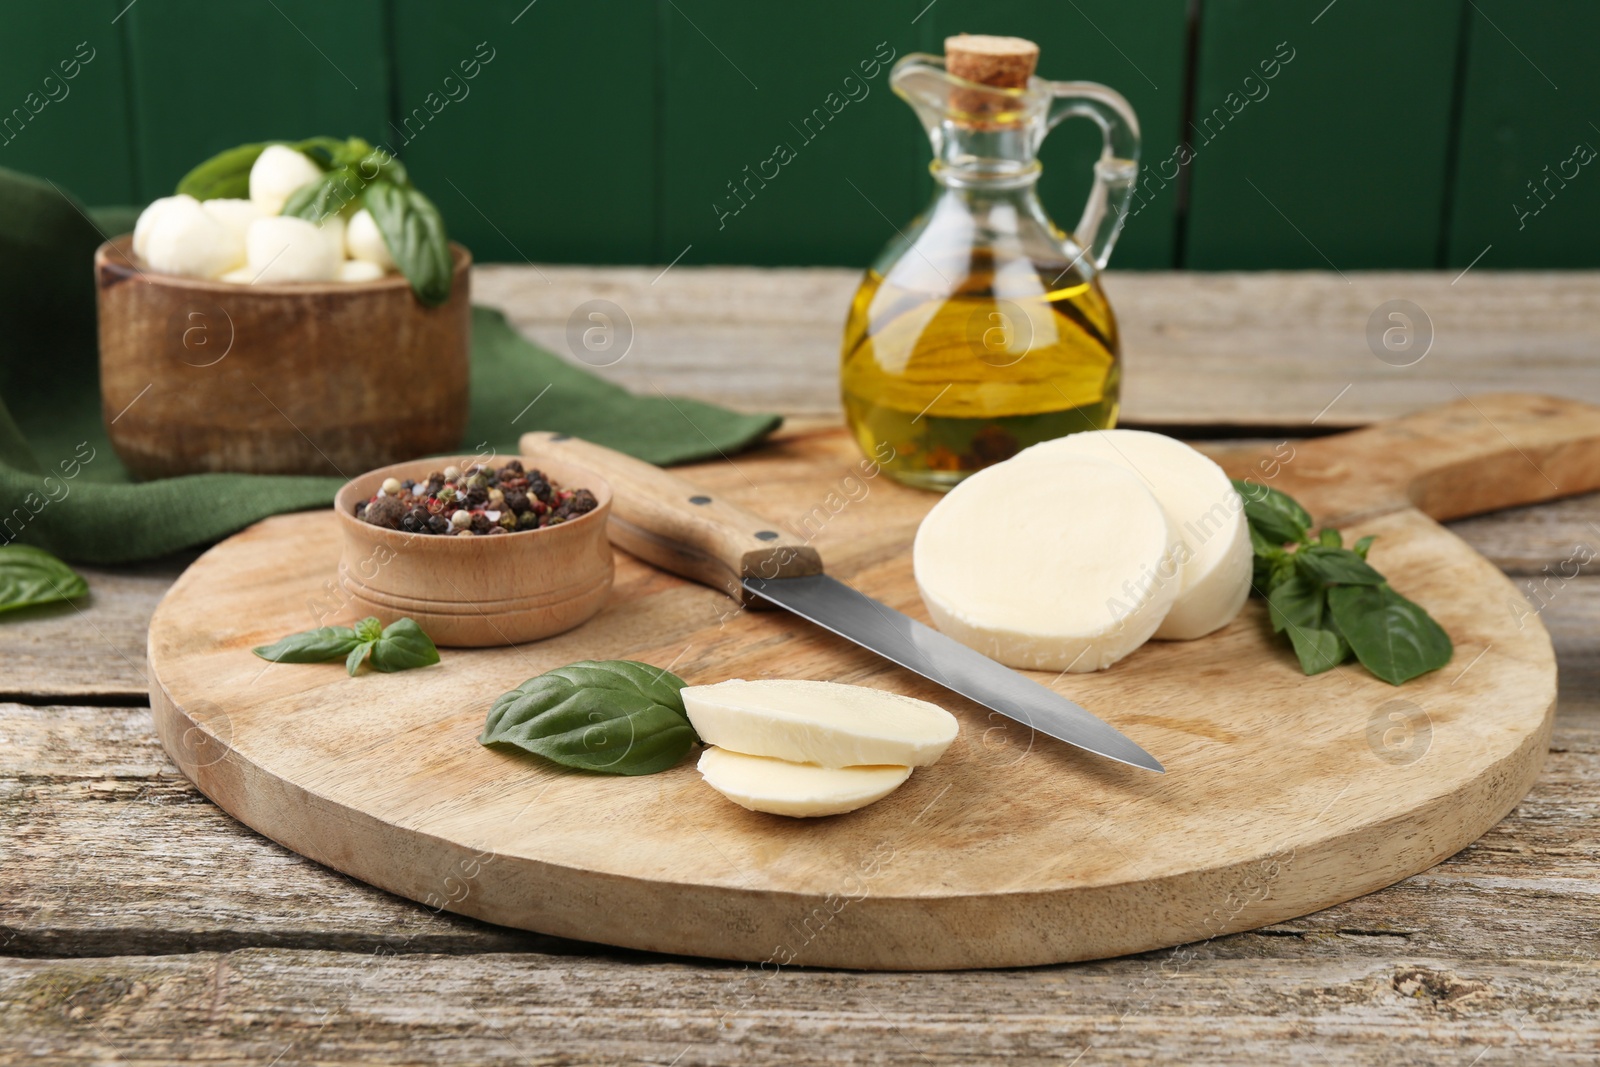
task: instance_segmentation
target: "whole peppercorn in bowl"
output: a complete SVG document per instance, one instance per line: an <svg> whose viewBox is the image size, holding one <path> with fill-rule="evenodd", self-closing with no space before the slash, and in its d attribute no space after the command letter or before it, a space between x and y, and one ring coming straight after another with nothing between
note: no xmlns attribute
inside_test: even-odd
<svg viewBox="0 0 1600 1067"><path fill-rule="evenodd" d="M334 506L343 541L338 584L357 610L386 622L408 615L441 646L482 647L523 643L566 631L586 621L604 607L613 579L612 550L606 535L612 496L610 487L599 474L566 461L482 455L411 461L374 470L351 480L337 494Z"/></svg>

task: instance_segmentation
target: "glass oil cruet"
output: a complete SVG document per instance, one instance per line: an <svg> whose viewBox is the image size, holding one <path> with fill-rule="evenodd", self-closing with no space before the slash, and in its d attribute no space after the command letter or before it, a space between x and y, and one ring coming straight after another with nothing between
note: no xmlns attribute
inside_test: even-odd
<svg viewBox="0 0 1600 1067"><path fill-rule="evenodd" d="M868 270L853 300L843 340L841 385L847 420L863 451L902 483L947 490L969 474L1035 443L1077 431L1112 427L1119 411L1119 342L1115 318L1098 281L1120 231L1136 180L1139 137L1137 118L1121 94L1090 82L1051 82L1033 76L1038 47L1023 39L964 35L947 39L945 57L909 53L895 65L891 87L915 109L932 143L935 194L929 209L892 240ZM1091 193L1075 234L1062 233L1046 215L1036 195L1039 144L1058 122L1077 115L1099 124L1105 138Z"/></svg>

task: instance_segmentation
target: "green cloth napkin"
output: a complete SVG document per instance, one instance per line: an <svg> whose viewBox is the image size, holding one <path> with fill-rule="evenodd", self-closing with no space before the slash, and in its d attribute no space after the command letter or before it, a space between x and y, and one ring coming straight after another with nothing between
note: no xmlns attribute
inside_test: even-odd
<svg viewBox="0 0 1600 1067"><path fill-rule="evenodd" d="M18 541L37 545L71 561L115 563L144 559L211 542L275 513L328 506L340 482L337 478L208 473L134 484L115 457L100 415L93 253L105 234L128 232L134 214L125 207L90 214L57 185L0 168L0 292L7 294L0 338L0 544ZM746 415L685 398L633 395L525 341L497 311L476 306L473 317L470 423L462 447L473 450L484 440L500 451L514 451L519 433L535 429L565 431L661 465L686 462L734 452L759 440L780 425L777 415ZM535 406L522 415L532 383L551 385Z"/></svg>

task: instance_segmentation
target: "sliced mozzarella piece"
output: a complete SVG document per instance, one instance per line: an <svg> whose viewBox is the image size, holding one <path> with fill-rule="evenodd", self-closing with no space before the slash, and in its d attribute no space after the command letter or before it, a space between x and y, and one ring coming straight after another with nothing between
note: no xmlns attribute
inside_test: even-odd
<svg viewBox="0 0 1600 1067"><path fill-rule="evenodd" d="M386 271L394 268L395 264L385 241L369 211L363 207L352 215L345 230L346 251L350 258L374 263Z"/></svg>
<svg viewBox="0 0 1600 1067"><path fill-rule="evenodd" d="M365 282L379 279L385 276L385 270L377 264L361 260L346 260L340 265L339 282Z"/></svg>
<svg viewBox="0 0 1600 1067"><path fill-rule="evenodd" d="M170 209L176 204L198 205L199 201L185 193L156 199L143 210L137 219L132 244L135 254L141 258L147 258L148 237L156 222Z"/></svg>
<svg viewBox="0 0 1600 1067"><path fill-rule="evenodd" d="M711 747L704 750L697 767L707 784L733 802L749 810L793 817L816 817L847 813L883 798L905 782L912 772L909 766L870 766L835 768L752 755Z"/></svg>
<svg viewBox="0 0 1600 1067"><path fill-rule="evenodd" d="M742 753L838 768L880 764L915 766L930 764L939 758L954 739L960 726L952 714L932 703L873 688L810 680L733 680L681 690L689 719L704 742Z"/></svg>
<svg viewBox="0 0 1600 1067"><path fill-rule="evenodd" d="M332 281L337 279L342 261L317 225L295 217L271 216L252 223L247 234L248 265L259 284L312 281Z"/></svg>
<svg viewBox="0 0 1600 1067"><path fill-rule="evenodd" d="M937 503L920 525L913 547L913 569L923 600L939 630L1015 669L1087 672L1110 666L1143 644L1156 630L1176 598L1179 586L1178 540L1155 496L1132 474L1118 466L1071 454L1039 457L1029 463L1003 462L972 475Z"/></svg>
<svg viewBox="0 0 1600 1067"><path fill-rule="evenodd" d="M1224 471L1208 457L1173 437L1144 431L1118 429L1076 433L1026 449L1013 460L1020 464L1053 455L1076 454L1119 465L1134 473L1157 498L1182 542L1179 594L1154 636L1158 639L1194 639L1215 631L1236 617L1249 593L1252 569L1252 551L1242 501Z"/></svg>
<svg viewBox="0 0 1600 1067"><path fill-rule="evenodd" d="M245 258L243 242L234 231L203 210L199 203L191 200L187 203L175 203L160 213L146 233L144 259L153 269L162 273L207 279L213 279L241 264Z"/></svg>
<svg viewBox="0 0 1600 1067"><path fill-rule="evenodd" d="M277 215L282 209L289 196L301 187L321 179L323 171L302 153L285 145L268 145L252 166L249 177L249 198L259 204L268 215Z"/></svg>
<svg viewBox="0 0 1600 1067"><path fill-rule="evenodd" d="M262 206L253 201L245 199L216 198L201 202L201 208L225 225L236 234L242 245L250 224L269 214Z"/></svg>

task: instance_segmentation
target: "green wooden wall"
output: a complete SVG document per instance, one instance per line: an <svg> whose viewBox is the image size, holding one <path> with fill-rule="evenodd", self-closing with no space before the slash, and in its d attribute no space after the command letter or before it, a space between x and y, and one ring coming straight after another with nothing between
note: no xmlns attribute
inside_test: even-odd
<svg viewBox="0 0 1600 1067"><path fill-rule="evenodd" d="M1156 269L1600 267L1600 167L1590 167L1600 143L1600 67L1586 54L1600 24L1593 0L986 0L809 0L454 0L64 0L9 8L0 37L0 166L43 174L91 205L141 202L168 192L187 167L219 149L248 140L354 133L393 145L480 260L634 263L864 264L928 199L928 148L910 110L888 90L886 57L939 49L945 35L963 31L1026 35L1041 43L1045 76L1103 81L1125 93L1142 118L1145 165L1137 205L1115 257L1117 266ZM1046 143L1042 198L1061 224L1077 220L1100 135L1086 123L1068 123ZM781 144L790 150L775 179L752 177Z"/></svg>

